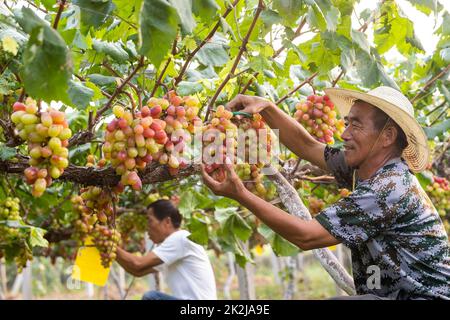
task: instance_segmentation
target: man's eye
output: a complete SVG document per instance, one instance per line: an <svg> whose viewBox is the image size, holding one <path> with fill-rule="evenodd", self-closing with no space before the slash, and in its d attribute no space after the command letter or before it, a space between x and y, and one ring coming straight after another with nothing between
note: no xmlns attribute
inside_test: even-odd
<svg viewBox="0 0 450 320"><path fill-rule="evenodd" d="M345 127L348 127L349 125L348 121L347 123L346 121L344 124Z"/></svg>

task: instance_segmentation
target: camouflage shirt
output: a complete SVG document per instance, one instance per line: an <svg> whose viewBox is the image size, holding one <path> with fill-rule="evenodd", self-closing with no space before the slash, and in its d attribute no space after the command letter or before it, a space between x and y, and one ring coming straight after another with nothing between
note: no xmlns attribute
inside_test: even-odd
<svg viewBox="0 0 450 320"><path fill-rule="evenodd" d="M402 159L398 158L390 161L376 172L371 178L357 182L354 192L325 209L316 217L317 221L337 239L351 249L353 275L357 294L369 294L396 299L424 299L437 298L450 299L450 259L448 238L441 220L435 208L415 177L409 170L406 163ZM326 146L325 157L328 167L334 174L340 186L351 189L353 169L346 165L343 151ZM375 279L376 273L380 275L378 284Z"/></svg>

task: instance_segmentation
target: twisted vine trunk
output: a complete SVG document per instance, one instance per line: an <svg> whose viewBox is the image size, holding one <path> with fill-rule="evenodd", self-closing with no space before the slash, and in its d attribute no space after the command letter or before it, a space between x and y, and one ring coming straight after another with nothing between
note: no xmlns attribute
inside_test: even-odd
<svg viewBox="0 0 450 320"><path fill-rule="evenodd" d="M113 187L117 185L120 180L120 176L116 174L114 169L110 166L103 168L77 166L72 164L70 164L61 177L56 180L68 181L87 186L96 185L106 187L106 186ZM192 175L199 171L199 165L192 164L183 169L175 176L170 175L167 167L155 162L153 162L143 170L138 172L143 184L149 184L177 179L181 179ZM29 167L28 161L28 157L17 155L17 158L13 160L0 160L0 172L16 174L23 174L24 170Z"/></svg>
<svg viewBox="0 0 450 320"><path fill-rule="evenodd" d="M289 182L285 179L283 175L274 168L271 168L272 172L277 172L274 174L266 176L276 185L278 193L282 202L288 211L291 214L305 220L311 220L312 218L308 210L300 198L297 192ZM333 279L340 288L350 295L354 295L356 293L353 280L349 274L330 250L326 248L322 248L320 249L314 249L313 252L314 256L318 259L320 263Z"/></svg>

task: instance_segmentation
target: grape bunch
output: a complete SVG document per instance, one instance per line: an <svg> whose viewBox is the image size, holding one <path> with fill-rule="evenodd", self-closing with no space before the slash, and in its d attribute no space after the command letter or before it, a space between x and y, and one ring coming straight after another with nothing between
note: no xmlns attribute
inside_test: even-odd
<svg viewBox="0 0 450 320"><path fill-rule="evenodd" d="M273 200L277 194L277 190L274 184L267 180L261 170L264 165L263 163L254 164L245 163L241 164L237 164L235 168L237 174L243 182L246 188L253 193L264 199L268 201Z"/></svg>
<svg viewBox="0 0 450 320"><path fill-rule="evenodd" d="M231 120L233 114L222 106L218 106L217 111L213 113L213 117L209 123L203 127L203 160L206 172L212 176L217 181L222 182L225 178L225 173L222 167L227 157L233 164L235 159L237 144L237 134L238 128Z"/></svg>
<svg viewBox="0 0 450 320"><path fill-rule="evenodd" d="M116 256L117 245L119 244L121 238L119 233L116 229L111 229L107 226L96 224L93 229L92 234L92 238L94 246L98 249L100 253L101 261L102 265L106 268L110 267Z"/></svg>
<svg viewBox="0 0 450 320"><path fill-rule="evenodd" d="M76 220L75 227L78 239L82 242L85 240L86 236L92 232L94 225L98 222L102 224L108 224L108 217L113 216L113 209L112 205L113 197L112 193L108 192L97 186L89 186L91 187L84 188L80 190L80 195L71 197L71 201L76 211L79 212L79 219Z"/></svg>
<svg viewBox="0 0 450 320"><path fill-rule="evenodd" d="M241 117L242 116L233 117L233 114L222 106L219 106L213 115L213 117L209 124L203 128L204 134L203 138L204 146L204 160L206 172L217 181L222 182L225 178L225 173L222 168L221 164L224 164L226 157L234 164L234 168L239 176L244 182L246 188L263 198L270 200L274 198L276 194L276 189L274 185L264 180L264 176L261 172L261 169L270 162L270 158L272 133L266 126L260 114L254 114L251 118ZM238 139L239 135L245 135L245 141L238 150ZM262 159L260 152L263 148L267 156ZM205 161L205 155L209 156L209 161ZM241 155L239 151L244 151Z"/></svg>
<svg viewBox="0 0 450 320"><path fill-rule="evenodd" d="M123 190L124 186L131 185L134 190L140 190L142 187L142 183L137 173L137 169L144 169L153 159L152 154L156 153L167 139L162 123L152 117L160 112L156 109L151 110L146 106L142 108L141 112L134 115L117 104L113 108L113 112L116 117L106 127L105 141L102 148L105 159L110 161L117 174L122 176L118 188Z"/></svg>
<svg viewBox="0 0 450 320"><path fill-rule="evenodd" d="M145 239L144 235L147 229L147 218L145 214L141 214L134 212L126 212L121 214L117 220L117 230L120 232L121 236L122 245L129 251L141 251L145 250Z"/></svg>
<svg viewBox="0 0 450 320"><path fill-rule="evenodd" d="M20 213L19 215L20 209L20 200L17 198L7 197L4 201L0 202L0 220L21 220Z"/></svg>
<svg viewBox="0 0 450 320"><path fill-rule="evenodd" d="M275 185L267 180L260 170L265 166L270 163L271 154L272 132L266 125L260 114L253 114L252 118L238 118L233 120L238 126L240 134L246 133L245 146L245 155L238 154L238 157L243 155L243 158L239 158L236 167L236 171L238 175L244 182L246 188L260 197L267 200L271 200L275 197L277 193Z"/></svg>
<svg viewBox="0 0 450 320"><path fill-rule="evenodd" d="M427 186L426 190L429 194L438 211L440 216L446 221L445 217L450 220L450 184L448 180L443 177L433 176L433 183Z"/></svg>
<svg viewBox="0 0 450 320"><path fill-rule="evenodd" d="M189 96L183 97L177 96L175 91L169 91L163 100L168 101L162 104L169 106L165 109L161 117L166 124L165 130L169 140L164 144L164 148L155 156L161 165L167 164L170 175L177 175L179 171L187 166L187 161L184 154L192 139L192 134L194 134L196 126L200 127L202 122L198 115L200 103L196 97ZM152 105L157 101L150 99L149 104Z"/></svg>
<svg viewBox="0 0 450 320"><path fill-rule="evenodd" d="M194 131L194 123L201 121L197 115L199 101L192 97L181 98L172 91L164 98L151 98L146 105L138 112L133 113L118 105L113 107L113 112L116 118L107 124L104 144L102 148L105 159L110 161L117 174L121 176L121 180L116 190L121 191L126 185L130 185L134 190L141 190L142 182L136 170L142 170L153 161L157 161L161 164L168 164L170 174L176 175L179 169L187 166L187 162L182 156L186 143L190 142L191 136L190 131Z"/></svg>
<svg viewBox="0 0 450 320"><path fill-rule="evenodd" d="M20 216L20 200L17 198L8 197L1 201L0 202L0 257L5 256L9 260L14 260L18 268L19 272L26 266L28 260L32 260L32 253L30 248L26 243L29 236L29 229L25 228L19 228L9 225L12 223L23 224L22 218Z"/></svg>
<svg viewBox="0 0 450 320"><path fill-rule="evenodd" d="M340 136L344 130L345 125L343 119L338 120L334 105L327 95L322 96L316 95L311 95L307 97L307 101L297 103L296 107L297 111L295 112L294 117L297 121L305 127L307 131L319 141L323 143L332 144L334 143L334 137L340 138Z"/></svg>
<svg viewBox="0 0 450 320"><path fill-rule="evenodd" d="M20 102L15 102L13 106L14 111L11 116L11 120L15 125L19 137L28 142L28 152L30 156L29 162L30 166L24 171L26 182L33 185L32 194L36 197L40 197L51 184L52 180L60 177L69 164L68 159L68 139L73 135L65 118L65 113L60 111L50 109L45 112L38 112L37 102L30 98L26 98L25 104Z"/></svg>
<svg viewBox="0 0 450 320"><path fill-rule="evenodd" d="M155 191L157 192L153 192L149 194L148 194L144 201L144 205L147 206L156 201L162 199L167 200L171 199L167 196L163 196L159 194L159 192Z"/></svg>
<svg viewBox="0 0 450 320"><path fill-rule="evenodd" d="M315 196L309 196L307 199L308 208L310 212L313 217L315 216L324 209L326 205L325 201Z"/></svg>

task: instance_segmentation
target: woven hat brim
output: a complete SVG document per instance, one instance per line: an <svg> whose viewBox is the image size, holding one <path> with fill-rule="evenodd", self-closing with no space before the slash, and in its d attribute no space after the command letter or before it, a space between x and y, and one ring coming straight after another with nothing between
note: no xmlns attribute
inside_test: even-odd
<svg viewBox="0 0 450 320"><path fill-rule="evenodd" d="M429 156L429 152L427 138L424 131L416 119L400 108L388 101L376 96L352 90L337 88L329 88L324 90L336 107L342 117L347 116L355 100L362 100L375 106L383 111L397 123L404 132L407 138L408 145L403 152L402 156L406 161L412 172L421 172L427 167Z"/></svg>

